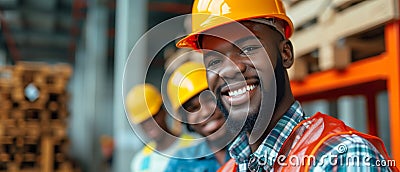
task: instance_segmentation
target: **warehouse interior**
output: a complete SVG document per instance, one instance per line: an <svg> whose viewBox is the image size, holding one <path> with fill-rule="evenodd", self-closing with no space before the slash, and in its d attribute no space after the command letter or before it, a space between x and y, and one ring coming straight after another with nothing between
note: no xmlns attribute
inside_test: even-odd
<svg viewBox="0 0 400 172"><path fill-rule="evenodd" d="M133 157L144 145L127 118L124 107L124 97L126 89L142 82L142 77L146 76L145 80L161 88L167 61L179 52L173 40L159 49L150 42L137 49L142 56L130 57L130 53L146 32L171 18L190 13L194 0L0 0L0 108L0 171L130 171L130 164ZM306 114L311 115L319 111L343 120L346 124L358 130L381 138L393 159L400 161L400 138L396 135L400 133L400 44L399 0L370 1L354 0L284 0L288 15L292 18L296 30L291 40L294 45L296 60L289 72L294 96L301 102ZM173 37L181 37L189 32L182 19L174 28L162 27L163 32L153 37L160 37L164 34L174 33ZM128 57L136 60L127 66ZM155 57L150 57L152 52L156 52ZM129 79L124 78L128 72Z"/></svg>

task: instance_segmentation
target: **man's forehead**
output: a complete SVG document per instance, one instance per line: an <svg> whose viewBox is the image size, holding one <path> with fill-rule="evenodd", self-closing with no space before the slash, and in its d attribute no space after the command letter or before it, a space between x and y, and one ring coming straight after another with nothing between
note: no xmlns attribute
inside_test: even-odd
<svg viewBox="0 0 400 172"><path fill-rule="evenodd" d="M264 33L262 34L273 33L275 32L270 32L268 31L272 31L277 30L276 34L277 33L281 34L277 29L272 27L272 26L262 23L249 20L239 22L235 22L219 26L208 30L202 33L201 32L201 37L209 36L210 37L216 37L224 39L230 38L230 40L235 38L239 40L239 37L247 37L251 35L255 36L256 37L260 37L259 34Z"/></svg>
<svg viewBox="0 0 400 172"><path fill-rule="evenodd" d="M205 43L203 41L209 40L212 41L216 41L216 40L229 42L232 44L237 44L242 43L248 40L255 39L258 37L257 34L250 29L248 29L252 27L250 27L237 22L234 23L225 25L214 28L202 33L201 36L201 43ZM204 44L200 47L206 47L208 46ZM206 43L209 44L209 42Z"/></svg>

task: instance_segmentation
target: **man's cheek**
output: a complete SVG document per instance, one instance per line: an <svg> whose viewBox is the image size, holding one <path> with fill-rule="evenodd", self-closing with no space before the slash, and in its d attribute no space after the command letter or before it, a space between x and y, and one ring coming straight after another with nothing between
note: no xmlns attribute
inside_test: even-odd
<svg viewBox="0 0 400 172"><path fill-rule="evenodd" d="M210 90L215 94L216 94L217 80L217 73L213 72L212 72L208 70L206 74L208 85Z"/></svg>

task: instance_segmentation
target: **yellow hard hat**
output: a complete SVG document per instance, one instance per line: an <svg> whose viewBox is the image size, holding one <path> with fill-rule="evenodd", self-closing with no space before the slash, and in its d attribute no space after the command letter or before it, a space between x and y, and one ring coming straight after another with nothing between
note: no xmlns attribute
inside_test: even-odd
<svg viewBox="0 0 400 172"><path fill-rule="evenodd" d="M195 49L199 48L197 44L198 34L205 31L218 26L229 23L233 21L239 21L252 19L259 18L273 18L280 19L284 21L284 26L282 26L283 33L286 38L290 38L294 30L293 24L289 17L286 14L285 9L281 0L195 0L192 10L192 31L189 35L178 42L176 46L181 48L186 47Z"/></svg>
<svg viewBox="0 0 400 172"><path fill-rule="evenodd" d="M180 66L174 71L169 79L167 87L167 91L169 99L171 102L172 107L175 111L186 102L193 97L198 94L202 91L208 88L206 77L206 70L202 63L194 62L186 62Z"/></svg>
<svg viewBox="0 0 400 172"><path fill-rule="evenodd" d="M161 107L162 103L162 98L160 93L157 88L150 84L141 84L132 88L127 95L125 105L126 103L126 108L133 123L138 124L142 122L156 114L157 114Z"/></svg>

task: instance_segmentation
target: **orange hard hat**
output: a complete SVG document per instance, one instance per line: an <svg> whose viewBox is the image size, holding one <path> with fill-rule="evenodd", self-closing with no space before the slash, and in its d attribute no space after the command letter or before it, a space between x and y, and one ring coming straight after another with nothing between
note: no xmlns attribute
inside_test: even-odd
<svg viewBox="0 0 400 172"><path fill-rule="evenodd" d="M131 89L128 94L127 94L125 103L126 105L126 109L129 114L130 119L131 119L134 124L138 124L150 118L158 113L162 105L162 98L160 93L157 88L150 84L139 84Z"/></svg>
<svg viewBox="0 0 400 172"><path fill-rule="evenodd" d="M195 0L192 10L192 31L189 35L178 42L176 46L181 48L186 47L195 49L199 48L197 44L198 35L203 32L212 28L236 21L240 21L253 19L260 18L265 18L270 19L270 18L283 20L284 25L280 29L286 38L290 38L294 30L293 24L289 17L286 14L285 9L281 0Z"/></svg>
<svg viewBox="0 0 400 172"><path fill-rule="evenodd" d="M190 99L198 94L202 91L208 88L208 84L206 78L206 70L202 63L194 62L187 62L177 68L171 76L168 82L167 90L170 101L172 106L175 111Z"/></svg>

